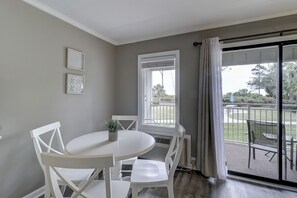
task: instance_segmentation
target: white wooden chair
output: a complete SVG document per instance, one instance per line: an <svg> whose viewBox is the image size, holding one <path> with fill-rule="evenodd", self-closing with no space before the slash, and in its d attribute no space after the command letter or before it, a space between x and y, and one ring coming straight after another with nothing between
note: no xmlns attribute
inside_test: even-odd
<svg viewBox="0 0 297 198"><path fill-rule="evenodd" d="M68 155L61 155L53 153L41 153L41 159L42 163L45 167L48 177L48 182L52 193L55 198L62 198L63 196L59 187L58 180L63 180L72 191L73 191L71 197L76 197L93 198L97 197L104 198L123 198L127 196L130 186L130 182L117 180L111 180L111 176L110 167L114 166L114 158L113 154L101 156L90 156ZM95 168L94 174L87 180L83 182L79 185L75 185L68 176L64 174L61 168L80 169L78 170ZM94 180L96 176L103 170L104 176L104 180Z"/></svg>
<svg viewBox="0 0 297 198"><path fill-rule="evenodd" d="M184 127L179 124L178 134L173 137L170 144L168 152L165 158L165 162L156 161L152 160L144 160L138 159L134 164L132 172L131 178L132 198L136 198L139 192L142 188L149 187L167 187L168 193L168 198L173 198L174 196L173 186L174 174L178 164L182 151L184 139L185 131Z"/></svg>
<svg viewBox="0 0 297 198"><path fill-rule="evenodd" d="M122 130L126 131L133 130L138 130L138 116L134 115L112 115L112 120L117 120L119 125L121 129ZM134 158L125 159L127 160L122 160L122 165L132 165L132 167L134 163L137 159L137 157L132 157ZM126 172L131 173L131 171L129 170L123 170L120 172Z"/></svg>
<svg viewBox="0 0 297 198"><path fill-rule="evenodd" d="M65 153L65 147L61 136L60 129L60 122L56 122L51 124L50 124L30 131L31 137L33 140L35 151L39 162L44 173L45 179L45 196L46 198L50 196L46 177L47 177L45 169L41 162L41 153L44 152L51 153L55 153L60 155L64 155ZM74 181L75 183L79 183L83 180L84 180L88 179L91 175L93 173L94 169L84 169L80 170L74 169L62 169L60 170L64 173L62 174L68 175L70 180ZM63 185L65 183L61 180L59 180L59 184ZM64 189L66 188L61 188Z"/></svg>
<svg viewBox="0 0 297 198"><path fill-rule="evenodd" d="M117 120L119 125L121 129L122 130L126 130L124 131L131 130L136 130L137 132L138 128L138 116L134 115L112 115L112 120Z"/></svg>

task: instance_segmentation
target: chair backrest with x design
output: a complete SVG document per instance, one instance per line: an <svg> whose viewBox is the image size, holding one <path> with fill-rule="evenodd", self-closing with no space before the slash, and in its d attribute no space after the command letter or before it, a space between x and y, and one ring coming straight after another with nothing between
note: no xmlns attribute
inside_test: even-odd
<svg viewBox="0 0 297 198"><path fill-rule="evenodd" d="M269 146L273 148L277 148L278 144L278 123L274 122L259 121L253 120L247 120L248 132L248 141L249 145L253 144L257 144L265 146ZM285 126L286 125L282 124L282 131L283 139L282 137L283 143L283 147L285 151L286 145L286 131Z"/></svg>
<svg viewBox="0 0 297 198"><path fill-rule="evenodd" d="M62 139L60 131L60 126L61 128L60 122L57 122L50 124L30 131L31 137L33 140L33 142L36 154L39 162L44 172L44 166L42 166L40 153L41 154L42 152L53 153L63 155L65 151L65 147Z"/></svg>
<svg viewBox="0 0 297 198"><path fill-rule="evenodd" d="M51 190L55 198L63 198L59 185L58 180L63 180L64 182L73 192L71 197L82 197L86 198L95 197L99 197L103 195L97 194L96 190L101 189L105 191L107 198L112 198L111 183L111 176L110 167L113 167L115 162L112 154L100 156L96 155L91 156L69 155L61 155L53 153L47 153L43 152L45 153L41 153L41 163L45 166L46 174L49 175L48 180ZM87 180L79 185L75 185L61 170L61 168L78 169L90 169L94 168L95 170L92 176ZM103 169L104 171L104 182L106 183L100 186L105 186L105 189L99 187L100 182L98 180L94 181L94 180Z"/></svg>
<svg viewBox="0 0 297 198"><path fill-rule="evenodd" d="M181 125L178 126L178 131L176 135L174 135L170 143L170 145L167 154L165 158L165 164L169 179L173 179L175 170L176 170L178 164L180 159L183 147L185 132L185 130L183 126Z"/></svg>
<svg viewBox="0 0 297 198"><path fill-rule="evenodd" d="M112 115L112 120L117 120L119 125L122 131L123 130L138 130L138 116L134 115Z"/></svg>

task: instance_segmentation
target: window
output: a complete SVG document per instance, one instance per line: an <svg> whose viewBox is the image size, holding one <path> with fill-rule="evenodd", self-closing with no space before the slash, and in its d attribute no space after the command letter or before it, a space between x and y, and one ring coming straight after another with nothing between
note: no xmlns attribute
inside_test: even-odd
<svg viewBox="0 0 297 198"><path fill-rule="evenodd" d="M140 121L139 124L140 129L159 132L168 132L175 131L176 126L179 122L179 52L177 49L176 51L172 51L140 55L138 57L138 97L138 113Z"/></svg>

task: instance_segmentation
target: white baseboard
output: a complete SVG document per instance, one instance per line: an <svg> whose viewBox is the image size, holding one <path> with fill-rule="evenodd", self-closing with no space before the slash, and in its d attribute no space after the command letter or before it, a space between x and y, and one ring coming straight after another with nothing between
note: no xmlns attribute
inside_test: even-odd
<svg viewBox="0 0 297 198"><path fill-rule="evenodd" d="M45 186L42 186L42 187L34 191L23 197L24 198L38 198L43 195L44 195L45 191Z"/></svg>

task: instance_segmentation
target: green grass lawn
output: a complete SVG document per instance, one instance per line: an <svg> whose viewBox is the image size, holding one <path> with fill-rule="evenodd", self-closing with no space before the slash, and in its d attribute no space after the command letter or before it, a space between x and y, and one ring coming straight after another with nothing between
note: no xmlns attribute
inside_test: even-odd
<svg viewBox="0 0 297 198"><path fill-rule="evenodd" d="M224 139L229 141L242 142L247 143L248 139L248 137L247 132L248 132L247 128L247 124L245 123L224 123Z"/></svg>
<svg viewBox="0 0 297 198"><path fill-rule="evenodd" d="M248 117L247 109L239 108L230 108L228 114L227 114L231 121L228 121L231 123L224 123L224 139L230 141L248 143L248 136L247 131L248 133L247 125L245 121ZM151 107L152 118L156 123L166 125L174 123L175 119L175 106L171 105L156 105ZM250 111L250 120L274 121L278 120L277 119L277 115L276 110L269 108L266 109L262 108L257 108L253 107ZM294 137L294 139L297 139L296 134L296 129L297 117L295 111L284 111L284 120L287 122L285 126L286 130L286 134Z"/></svg>
<svg viewBox="0 0 297 198"><path fill-rule="evenodd" d="M276 121L277 119L277 111L270 108L265 109L261 108L252 108L250 111L250 119L253 120L273 121ZM235 108L233 109L229 109L229 117L234 119L241 120L247 120L248 118L248 111L247 109L239 108ZM285 110L283 113L283 120L288 121L297 122L297 120L296 111L292 111Z"/></svg>
<svg viewBox="0 0 297 198"><path fill-rule="evenodd" d="M224 123L224 138L226 141L230 141L247 143L248 141L248 132L247 125L244 121L243 123ZM286 124L285 127L287 136L288 135L294 136L293 137L295 140L296 138L296 124L291 124L293 125Z"/></svg>

